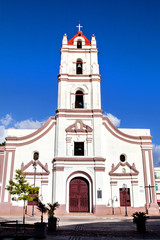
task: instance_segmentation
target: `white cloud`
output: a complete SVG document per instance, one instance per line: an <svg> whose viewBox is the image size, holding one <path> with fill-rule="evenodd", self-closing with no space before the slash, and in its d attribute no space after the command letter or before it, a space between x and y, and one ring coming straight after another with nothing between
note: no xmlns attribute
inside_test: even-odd
<svg viewBox="0 0 160 240"><path fill-rule="evenodd" d="M5 127L4 126L0 126L0 143L4 142L5 141L6 131Z"/></svg>
<svg viewBox="0 0 160 240"><path fill-rule="evenodd" d="M121 126L120 125L121 120L116 117L110 113L105 113L102 115L108 117L111 122L117 127Z"/></svg>
<svg viewBox="0 0 160 240"><path fill-rule="evenodd" d="M157 145L153 144L153 153L154 167L160 167L160 145Z"/></svg>
<svg viewBox="0 0 160 240"><path fill-rule="evenodd" d="M0 123L4 126L8 126L12 121L13 120L10 114L6 114L6 116L5 117L0 119Z"/></svg>
<svg viewBox="0 0 160 240"><path fill-rule="evenodd" d="M37 129L41 127L44 123L46 121L37 121L39 120L33 121L32 119L28 119L20 122L15 123L14 126L15 127L19 129Z"/></svg>
<svg viewBox="0 0 160 240"><path fill-rule="evenodd" d="M39 120L33 121L32 119L28 119L23 121L17 122L15 123L13 127L20 129L37 129L41 127L46 121L37 121ZM12 126L13 125L13 121L14 122L10 114L6 114L6 116L0 119L0 143L4 142L5 140L5 136L6 138L7 131L6 127L12 122Z"/></svg>

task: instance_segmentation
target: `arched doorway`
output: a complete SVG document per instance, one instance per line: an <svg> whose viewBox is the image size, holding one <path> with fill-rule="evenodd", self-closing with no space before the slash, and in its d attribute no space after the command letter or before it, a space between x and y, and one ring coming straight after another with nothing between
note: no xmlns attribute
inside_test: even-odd
<svg viewBox="0 0 160 240"><path fill-rule="evenodd" d="M73 178L70 182L69 189L69 211L72 212L89 212L89 185L88 181L84 178L80 177L75 177L77 178Z"/></svg>

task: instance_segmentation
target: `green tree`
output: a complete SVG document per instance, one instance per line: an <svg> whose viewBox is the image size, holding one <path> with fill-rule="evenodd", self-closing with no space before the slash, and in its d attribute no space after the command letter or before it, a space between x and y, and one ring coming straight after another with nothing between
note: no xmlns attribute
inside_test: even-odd
<svg viewBox="0 0 160 240"><path fill-rule="evenodd" d="M9 181L9 185L6 186L6 190L8 190L11 195L14 195L14 197L12 197L12 200L15 201L23 200L24 203L23 208L23 224L25 224L25 207L26 201L32 201L36 200L38 192L39 192L39 187L34 187L28 183L26 179L26 175L21 171L23 170L16 170L15 177L15 181L11 180Z"/></svg>
<svg viewBox="0 0 160 240"><path fill-rule="evenodd" d="M0 142L0 146L5 146L6 145L6 141L5 141L1 143Z"/></svg>

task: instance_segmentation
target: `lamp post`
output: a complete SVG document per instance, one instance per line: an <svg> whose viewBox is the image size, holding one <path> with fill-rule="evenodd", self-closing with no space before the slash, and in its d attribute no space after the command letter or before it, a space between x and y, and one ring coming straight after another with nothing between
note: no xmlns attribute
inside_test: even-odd
<svg viewBox="0 0 160 240"><path fill-rule="evenodd" d="M124 192L125 190L125 216L128 216L127 211L127 198L126 194L127 186L126 184L123 184L123 188L122 188Z"/></svg>
<svg viewBox="0 0 160 240"><path fill-rule="evenodd" d="M117 202L118 200L117 196L115 196L111 199L112 203L112 215L114 215L114 201L115 201ZM114 199L115 199L115 200L114 200Z"/></svg>
<svg viewBox="0 0 160 240"><path fill-rule="evenodd" d="M36 165L36 161L35 159L33 163L34 173L34 186L35 188L36 178L36 169L37 163ZM33 199L32 212L32 218L34 215L34 201ZM33 197L35 197L35 194L33 194Z"/></svg>

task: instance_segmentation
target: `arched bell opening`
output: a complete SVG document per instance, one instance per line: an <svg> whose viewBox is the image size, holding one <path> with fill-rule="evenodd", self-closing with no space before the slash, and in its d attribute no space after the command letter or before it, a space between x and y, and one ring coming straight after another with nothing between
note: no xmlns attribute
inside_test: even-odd
<svg viewBox="0 0 160 240"><path fill-rule="evenodd" d="M83 41L79 40L77 42L77 48L82 48L82 42Z"/></svg>
<svg viewBox="0 0 160 240"><path fill-rule="evenodd" d="M75 99L75 108L84 108L83 92L79 90L77 92L76 90Z"/></svg>
<svg viewBox="0 0 160 240"><path fill-rule="evenodd" d="M81 68L83 68L83 64L81 59L77 59L76 68L76 74L82 74L83 73L83 69Z"/></svg>

